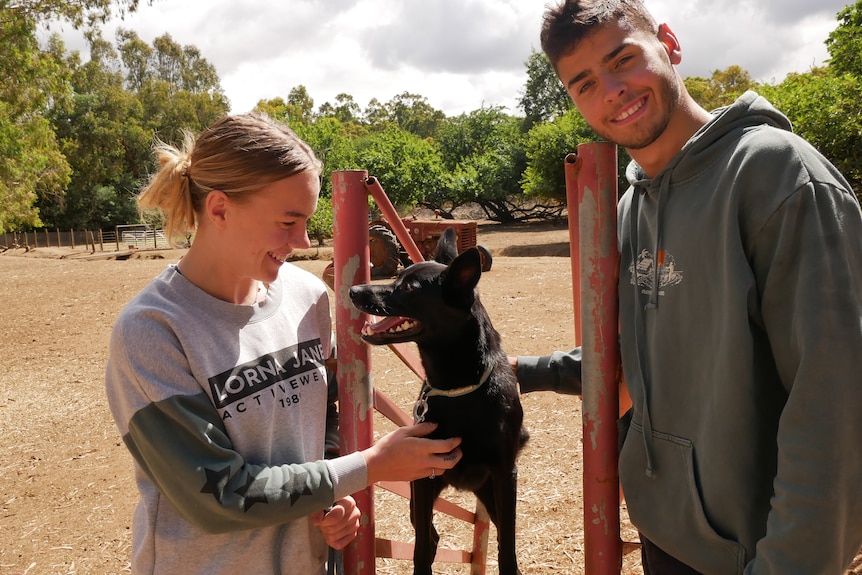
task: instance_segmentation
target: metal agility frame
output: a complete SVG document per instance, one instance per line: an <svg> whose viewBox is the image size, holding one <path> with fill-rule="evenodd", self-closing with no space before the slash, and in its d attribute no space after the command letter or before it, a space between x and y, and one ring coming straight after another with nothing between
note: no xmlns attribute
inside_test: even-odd
<svg viewBox="0 0 862 575"><path fill-rule="evenodd" d="M334 270L335 313L340 422L341 453L349 453L370 447L373 442L373 414L375 409L399 426L412 424L412 418L381 393L377 392L372 385L370 348L359 335L367 317L352 306L348 293L351 286L370 282L368 218L368 196L372 197L413 261L420 261L424 259L378 181L363 170L332 172L332 196L334 223ZM375 575L377 557L412 559L413 544L380 539L375 536L373 486L353 495L363 513L357 538L345 548L343 556L344 572L350 575ZM438 548L435 561L471 563L471 575L484 575L490 520L486 511L478 500L475 514L443 499L438 499L434 508L473 525L473 548L469 551ZM424 379L424 372L420 362L410 348L401 343L389 346L417 376ZM376 486L409 498L409 484L405 482L380 482Z"/></svg>
<svg viewBox="0 0 862 575"><path fill-rule="evenodd" d="M618 342L618 297L619 255L617 244L617 147L609 143L584 143L564 160L569 219L575 343L582 346L582 423L585 571L589 575L620 575L622 564L622 542L620 536L620 498L617 456L617 418L628 405L627 397L620 398L620 360ZM342 453L347 453L367 448L373 444L373 413L375 409L400 426L412 423L409 416L372 387L370 350L359 335L366 318L351 305L348 292L352 285L370 282L368 242L368 195L372 196L413 262L423 258L377 180L363 170L332 172L334 224L334 290ZM380 540L374 534L373 485L354 495L363 513L359 535L344 551L345 573L352 575L374 575L377 556L411 559L412 544ZM482 575L485 571L489 524L487 513L478 501L475 515L441 499L434 508L474 524L474 547L471 553L439 548L436 560L471 563L471 575ZM392 345L393 351L420 377L424 376L418 359L404 345ZM409 497L407 484L384 483L377 486Z"/></svg>

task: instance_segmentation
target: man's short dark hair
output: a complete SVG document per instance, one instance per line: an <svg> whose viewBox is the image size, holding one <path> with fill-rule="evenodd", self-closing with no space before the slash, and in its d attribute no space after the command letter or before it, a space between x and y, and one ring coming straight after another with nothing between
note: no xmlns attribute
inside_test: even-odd
<svg viewBox="0 0 862 575"><path fill-rule="evenodd" d="M542 49L554 68L560 58L574 50L578 43L595 29L610 22L619 20L627 22L633 29L648 31L653 34L659 29L655 20L640 0L564 0L561 4L546 11L540 36Z"/></svg>

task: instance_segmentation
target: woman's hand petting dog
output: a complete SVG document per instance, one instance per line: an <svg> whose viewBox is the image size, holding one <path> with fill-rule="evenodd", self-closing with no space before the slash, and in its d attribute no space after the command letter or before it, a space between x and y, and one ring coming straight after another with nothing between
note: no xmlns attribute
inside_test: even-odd
<svg viewBox="0 0 862 575"><path fill-rule="evenodd" d="M311 522L319 528L328 546L335 549L342 549L357 537L361 516L361 512L357 506L355 501L350 495L335 502L331 508L311 514Z"/></svg>
<svg viewBox="0 0 862 575"><path fill-rule="evenodd" d="M431 439L424 438L438 427L436 423L426 422L409 426L401 427L383 437L371 447L361 452L366 461L369 485L382 480L393 481L411 481L433 475L440 475L445 471L454 467L463 456L460 448L461 438Z"/></svg>

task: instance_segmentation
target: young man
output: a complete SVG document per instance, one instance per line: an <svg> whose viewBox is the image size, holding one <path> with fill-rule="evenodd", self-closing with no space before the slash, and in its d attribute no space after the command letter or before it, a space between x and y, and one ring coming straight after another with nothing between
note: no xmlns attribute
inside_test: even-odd
<svg viewBox="0 0 862 575"><path fill-rule="evenodd" d="M856 454L862 434L862 383L858 372L862 340L862 214L849 184L825 158L792 132L789 120L751 91L729 106L709 114L691 98L674 66L681 61L680 43L667 24L658 25L639 0L569 0L546 13L541 37L543 49L582 115L599 135L625 148L634 160L626 172L631 186L619 203L620 281L620 338L623 372L634 406L620 456L620 476L631 519L642 535L644 573L767 574L844 573L862 543L862 461ZM545 390L580 394L580 355L557 352L549 357L517 357L517 370L522 392Z"/></svg>

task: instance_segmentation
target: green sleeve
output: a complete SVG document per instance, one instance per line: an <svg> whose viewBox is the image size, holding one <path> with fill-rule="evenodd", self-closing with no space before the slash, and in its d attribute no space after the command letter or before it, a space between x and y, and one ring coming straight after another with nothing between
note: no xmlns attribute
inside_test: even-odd
<svg viewBox="0 0 862 575"><path fill-rule="evenodd" d="M251 465L234 449L216 411L205 393L190 396L176 395L141 409L130 419L128 432L123 439L134 458L160 491L189 522L208 532L216 533L263 527L288 522L326 507L334 501L334 489L328 465L323 461L277 466Z"/></svg>
<svg viewBox="0 0 862 575"><path fill-rule="evenodd" d="M581 349L577 348L569 352L554 351L550 356L518 356L517 376L521 393L527 393L537 391L553 391L560 394L573 395L581 395L582 391L581 372Z"/></svg>

